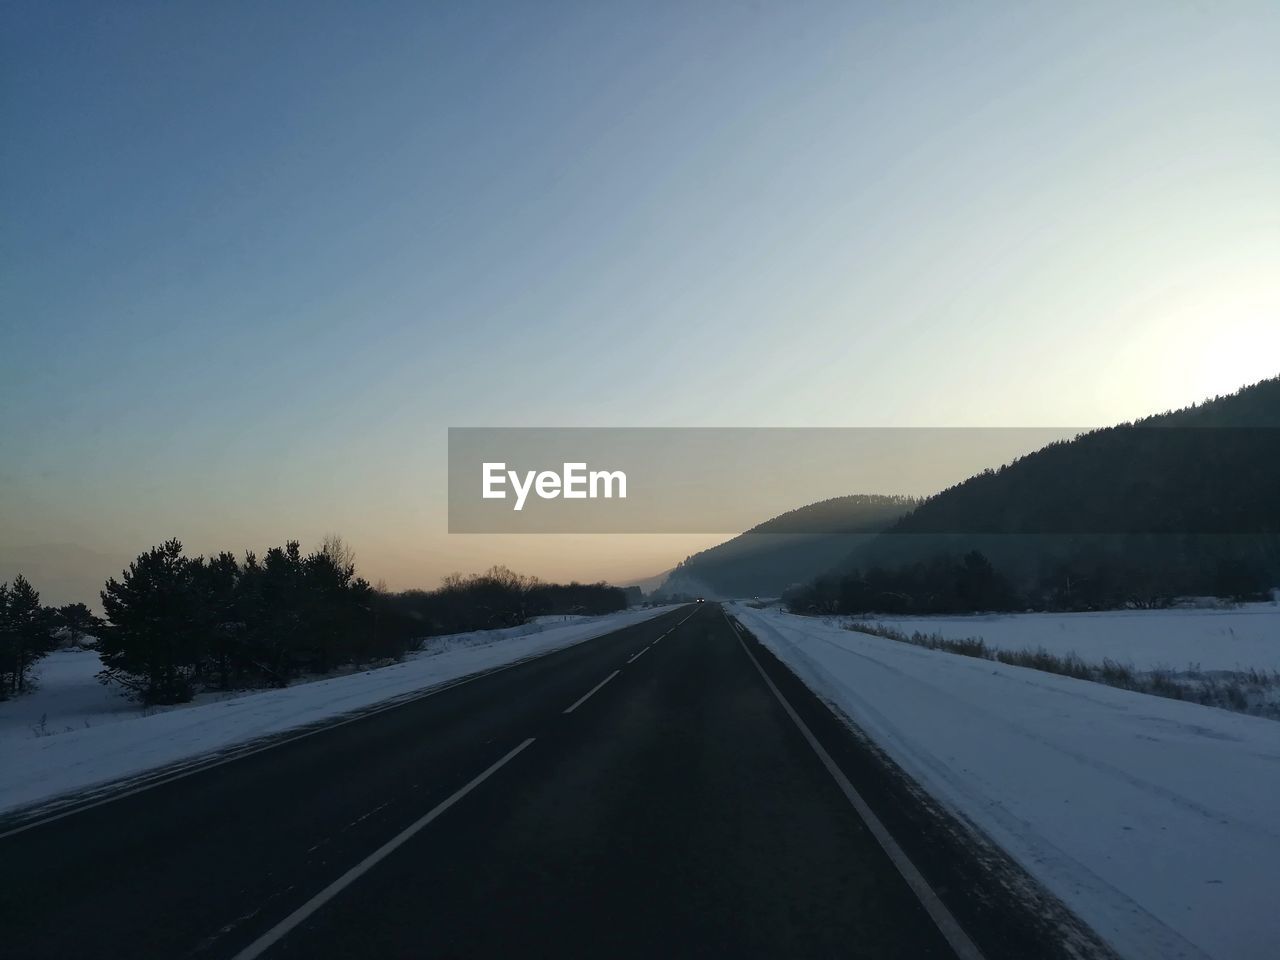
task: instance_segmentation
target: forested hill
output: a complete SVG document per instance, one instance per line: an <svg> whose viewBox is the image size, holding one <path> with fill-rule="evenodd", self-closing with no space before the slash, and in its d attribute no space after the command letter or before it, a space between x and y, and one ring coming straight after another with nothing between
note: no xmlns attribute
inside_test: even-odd
<svg viewBox="0 0 1280 960"><path fill-rule="evenodd" d="M1043 448L998 469L987 470L922 502L914 511L897 519L882 535L858 547L831 573L897 569L979 549L1021 589L1049 588L1053 583L1088 580L1094 590L1112 590L1135 601L1154 593L1247 592L1271 585L1280 572L1280 379L1276 377L1195 406L1096 431Z"/></svg>
<svg viewBox="0 0 1280 960"><path fill-rule="evenodd" d="M917 501L901 496L851 495L818 502L788 512L761 523L733 539L687 558L672 571L658 595L688 594L721 597L779 596L788 586L813 578L846 558L853 549L912 509Z"/></svg>
<svg viewBox="0 0 1280 960"><path fill-rule="evenodd" d="M1275 378L1193 407L1083 434L1072 440L1055 443L999 468L981 473L930 498L889 527L887 533L1231 533L1280 532L1280 378Z"/></svg>

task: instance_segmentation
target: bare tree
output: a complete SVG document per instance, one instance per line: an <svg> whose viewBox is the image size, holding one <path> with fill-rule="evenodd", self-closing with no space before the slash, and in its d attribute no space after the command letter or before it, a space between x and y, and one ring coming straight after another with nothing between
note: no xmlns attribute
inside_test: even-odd
<svg viewBox="0 0 1280 960"><path fill-rule="evenodd" d="M324 536L320 553L329 559L337 569L354 571L356 563L356 555L354 549L339 534L329 533Z"/></svg>

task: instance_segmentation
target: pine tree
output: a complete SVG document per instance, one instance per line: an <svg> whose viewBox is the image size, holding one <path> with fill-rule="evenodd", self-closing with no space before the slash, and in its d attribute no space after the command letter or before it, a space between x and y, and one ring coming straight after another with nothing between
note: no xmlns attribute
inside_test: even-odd
<svg viewBox="0 0 1280 960"><path fill-rule="evenodd" d="M63 605L57 609L57 625L65 630L71 642L78 642L87 637L95 636L97 630L101 628L103 622L90 611L85 603L72 603Z"/></svg>
<svg viewBox="0 0 1280 960"><path fill-rule="evenodd" d="M0 679L7 694L20 694L27 690L30 683L29 672L36 662L51 651L55 645L51 632L56 626L53 611L41 606L39 593L20 573L10 585L0 585Z"/></svg>
<svg viewBox="0 0 1280 960"><path fill-rule="evenodd" d="M136 692L145 703L175 703L188 701L194 693L193 679L204 652L198 596L193 584L193 562L182 555L182 543L174 539L139 556L124 572L120 581L111 578L100 595L111 626L103 632L99 650L105 668L99 676L105 682L111 679Z"/></svg>

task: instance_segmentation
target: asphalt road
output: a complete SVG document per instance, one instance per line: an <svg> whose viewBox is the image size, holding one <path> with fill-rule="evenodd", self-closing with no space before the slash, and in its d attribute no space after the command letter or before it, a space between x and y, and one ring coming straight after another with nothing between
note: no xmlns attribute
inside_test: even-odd
<svg viewBox="0 0 1280 960"><path fill-rule="evenodd" d="M0 839L0 950L6 958L489 957L955 957L957 938L937 916L950 911L988 958L1054 954L1046 932L982 886L982 880L904 811L911 805L885 785L875 763L829 712L753 641L741 639L716 604L695 605L377 714ZM849 797L849 785L866 794L924 872L915 891Z"/></svg>

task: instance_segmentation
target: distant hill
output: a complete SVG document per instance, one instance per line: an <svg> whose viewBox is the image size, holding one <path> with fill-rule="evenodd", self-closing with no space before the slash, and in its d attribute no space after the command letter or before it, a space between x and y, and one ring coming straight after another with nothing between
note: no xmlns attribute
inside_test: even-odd
<svg viewBox="0 0 1280 960"><path fill-rule="evenodd" d="M946 554L957 556L977 549L1021 588L1064 581L1092 581L1096 590L1123 584L1138 599L1151 592L1221 592L1232 585L1275 586L1280 578L1280 380L1276 377L1191 407L1088 433L1053 444L999 468L983 472L926 500L891 524L882 535L859 545L830 571L837 575L871 568L894 569Z"/></svg>
<svg viewBox="0 0 1280 960"><path fill-rule="evenodd" d="M728 541L691 556L671 571L657 593L658 597L682 594L716 597L778 596L789 586L811 579L846 558L857 545L890 525L914 507L917 501L902 496L851 495L818 502L777 516Z"/></svg>
<svg viewBox="0 0 1280 960"><path fill-rule="evenodd" d="M619 581L616 585L626 588L635 587L639 588L646 597L655 593L664 583L672 571L668 570L646 578Z"/></svg>

